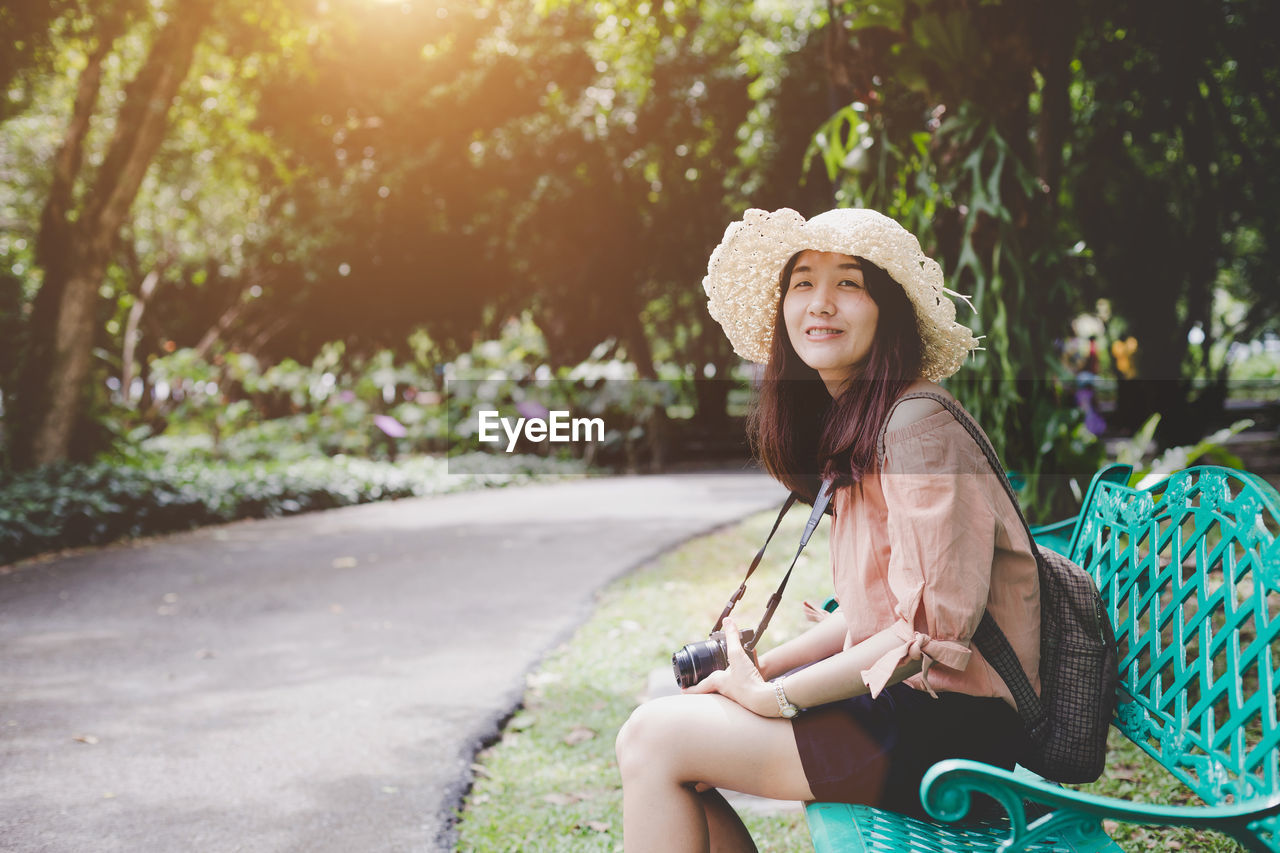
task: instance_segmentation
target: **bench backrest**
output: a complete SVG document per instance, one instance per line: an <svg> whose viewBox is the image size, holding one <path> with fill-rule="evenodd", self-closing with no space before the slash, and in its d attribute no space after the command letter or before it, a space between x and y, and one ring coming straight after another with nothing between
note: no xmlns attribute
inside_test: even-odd
<svg viewBox="0 0 1280 853"><path fill-rule="evenodd" d="M1115 725L1210 805L1224 805L1280 791L1280 733L1276 692L1280 681L1280 493L1253 474L1209 465L1186 469L1149 488L1138 490L1116 483L1099 483L1091 501L1083 510L1071 557L1092 574L1107 605L1117 638L1122 692Z"/></svg>

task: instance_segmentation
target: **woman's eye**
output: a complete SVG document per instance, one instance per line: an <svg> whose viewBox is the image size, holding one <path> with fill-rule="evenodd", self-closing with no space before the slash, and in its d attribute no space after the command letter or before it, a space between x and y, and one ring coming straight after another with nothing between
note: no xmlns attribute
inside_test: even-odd
<svg viewBox="0 0 1280 853"><path fill-rule="evenodd" d="M845 279L840 282L840 285L846 285L854 287L862 287L861 283L850 279Z"/></svg>
<svg viewBox="0 0 1280 853"><path fill-rule="evenodd" d="M811 284L809 281L801 281L795 282L791 285L792 289L807 286Z"/></svg>

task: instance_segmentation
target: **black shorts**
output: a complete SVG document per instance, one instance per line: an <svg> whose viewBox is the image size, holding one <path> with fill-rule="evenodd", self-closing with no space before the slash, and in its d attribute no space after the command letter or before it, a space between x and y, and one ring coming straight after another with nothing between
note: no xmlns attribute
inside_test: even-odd
<svg viewBox="0 0 1280 853"><path fill-rule="evenodd" d="M876 699L866 695L803 710L793 721L793 729L804 771L813 794L818 801L865 804L927 819L919 799L919 784L930 765L947 758L969 758L1012 770L1024 742L1023 727L1016 711L1002 699L940 692L937 699L900 681L882 691Z"/></svg>

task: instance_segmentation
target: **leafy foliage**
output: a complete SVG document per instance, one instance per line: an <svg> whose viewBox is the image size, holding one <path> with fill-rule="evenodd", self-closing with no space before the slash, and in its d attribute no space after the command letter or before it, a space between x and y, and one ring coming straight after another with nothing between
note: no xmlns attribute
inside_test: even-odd
<svg viewBox="0 0 1280 853"><path fill-rule="evenodd" d="M1153 411L1163 411L1161 442L1188 443L1213 428L1232 342L1262 335L1280 314L1267 271L1275 267L1275 142L1274 9L1262 0L1191 0L1185 16L1158 15L1140 0L1054 4L920 0L729 4L712 0L543 2L237 3L217 4L105 270L94 305L93 361L72 455L79 460L193 419L191 428L230 436L242 423L277 420L284 391L252 393L217 412L170 406L157 392L176 352L216 365L242 356L286 372L342 349L328 372L346 376L383 351L438 381L444 366L528 311L543 340L548 369L625 359L641 379L677 376L693 385L694 412L707 428L724 425L724 380L738 363L705 312L698 281L724 223L748 206L790 206L810 214L836 203L881 207L915 230L977 310L960 314L983 334L985 348L952 383L1014 467L1027 472L1033 514L1056 515L1051 483L1091 468L1096 459L1054 364L1070 317L1107 297L1104 338L1136 334L1138 369L1212 381L1121 384L1118 427L1135 428ZM29 321L47 272L36 256L38 226L86 63L114 31L83 150L90 168L104 160L132 79L169 14L163 5L125 1L5 13L19 37L2 52L12 84L0 132L0 342L7 432L14 422L13 367L46 335ZM340 411L342 439L326 449L365 453ZM521 372L517 354L498 369ZM1198 326L1204 345L1184 344Z"/></svg>
<svg viewBox="0 0 1280 853"><path fill-rule="evenodd" d="M1251 419L1241 419L1191 445L1169 447L1157 455L1148 454L1161 417L1157 414L1151 416L1131 438L1116 445L1114 449L1114 461L1133 465L1133 471L1128 484L1134 488L1147 488L1176 472L1198 464L1205 464L1204 456L1212 463L1240 469L1244 468L1242 460L1226 448L1225 444L1231 437L1255 425Z"/></svg>
<svg viewBox="0 0 1280 853"><path fill-rule="evenodd" d="M287 458L243 464L210 466L196 453L177 463L160 456L148 457L141 465L120 466L103 463L47 467L14 475L0 483L0 564L45 551L111 542L121 538L157 534L246 518L273 517L393 498L429 495L481 486L524 482L541 475L582 472L582 467L574 463L523 457L497 461L487 457L480 466L464 458L414 457L391 463L338 456L300 460ZM480 472L461 474L473 465Z"/></svg>

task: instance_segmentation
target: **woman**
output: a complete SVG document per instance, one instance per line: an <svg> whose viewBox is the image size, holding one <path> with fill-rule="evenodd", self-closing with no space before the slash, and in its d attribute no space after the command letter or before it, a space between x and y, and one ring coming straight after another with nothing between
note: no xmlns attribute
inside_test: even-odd
<svg viewBox="0 0 1280 853"><path fill-rule="evenodd" d="M840 609L804 634L751 660L737 641L737 626L726 620L730 665L680 694L644 703L617 735L617 754L624 789L624 833L626 850L755 850L750 835L715 787L779 799L851 802L922 815L918 787L926 769L941 758L964 757L1012 768L1023 731L1009 690L969 642L985 607L1000 625L1038 691L1039 593L1035 561L1022 523L973 438L937 401L901 396L921 391L947 395L935 382L954 373L978 341L959 323L939 266L923 254L915 237L890 218L869 210L832 210L808 221L785 209L770 213L754 209L728 228L703 280L711 312L741 356L768 365L749 431L766 470L789 488L812 497L822 478L833 478L835 514L830 533L833 581Z"/></svg>

